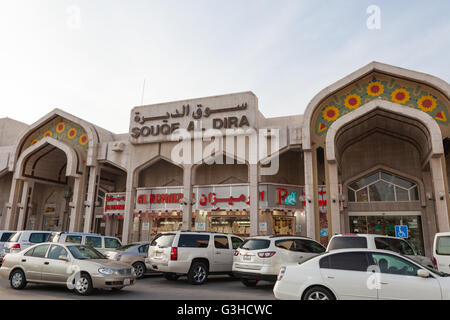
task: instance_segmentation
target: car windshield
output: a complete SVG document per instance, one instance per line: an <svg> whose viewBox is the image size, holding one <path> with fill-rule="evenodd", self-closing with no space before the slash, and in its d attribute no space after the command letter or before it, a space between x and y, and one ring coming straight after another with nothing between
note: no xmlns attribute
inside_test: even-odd
<svg viewBox="0 0 450 320"><path fill-rule="evenodd" d="M157 246L161 248L168 247L172 246L173 241L175 237L175 234L160 234L156 236L151 243L151 246Z"/></svg>
<svg viewBox="0 0 450 320"><path fill-rule="evenodd" d="M367 248L367 240L365 237L353 236L340 236L336 237L333 237L329 245L328 250L332 250L350 248Z"/></svg>
<svg viewBox="0 0 450 320"><path fill-rule="evenodd" d="M67 247L75 259L83 260L100 259L107 259L105 256L98 251L91 247L85 246L67 246Z"/></svg>

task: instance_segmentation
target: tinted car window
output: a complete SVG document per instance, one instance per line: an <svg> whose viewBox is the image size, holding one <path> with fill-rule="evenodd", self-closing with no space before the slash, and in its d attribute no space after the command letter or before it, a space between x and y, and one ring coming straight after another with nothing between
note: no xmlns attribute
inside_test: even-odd
<svg viewBox="0 0 450 320"><path fill-rule="evenodd" d="M214 236L214 242L215 248L220 249L229 249L229 244L228 237L226 236Z"/></svg>
<svg viewBox="0 0 450 320"><path fill-rule="evenodd" d="M387 238L380 237L376 237L375 240L375 244L377 249L379 249L393 251L400 254L407 255L414 255L414 251L409 244L405 241L401 239Z"/></svg>
<svg viewBox="0 0 450 320"><path fill-rule="evenodd" d="M279 240L275 241L275 246L282 249L296 251L295 244L294 240L292 239L286 239L284 240Z"/></svg>
<svg viewBox="0 0 450 320"><path fill-rule="evenodd" d="M373 253L372 256L374 261L379 268L381 273L412 276L417 276L417 271L421 268L409 262L402 258L387 254L383 254Z"/></svg>
<svg viewBox="0 0 450 320"><path fill-rule="evenodd" d="M185 234L184 234L181 234L179 240L178 247L202 248L204 248L208 247L210 236L208 235Z"/></svg>
<svg viewBox="0 0 450 320"><path fill-rule="evenodd" d="M341 249L350 248L367 248L367 240L365 237L353 236L355 237L349 236L343 236L341 237L334 237L331 241L329 246L329 250Z"/></svg>
<svg viewBox="0 0 450 320"><path fill-rule="evenodd" d="M46 253L49 246L50 245L46 244L44 245L40 245L34 248L32 253L28 254L34 257L44 258Z"/></svg>
<svg viewBox="0 0 450 320"><path fill-rule="evenodd" d="M14 233L4 232L6 233L3 233L0 239L0 242L7 242L9 239Z"/></svg>
<svg viewBox="0 0 450 320"><path fill-rule="evenodd" d="M448 236L441 236L437 238L436 253L439 255L450 255L450 237Z"/></svg>
<svg viewBox="0 0 450 320"><path fill-rule="evenodd" d="M231 236L233 237L231 237L232 245L233 249L236 249L240 247L243 242L243 240L239 238Z"/></svg>
<svg viewBox="0 0 450 320"><path fill-rule="evenodd" d="M67 235L65 241L67 243L74 243L81 244L82 240L82 236Z"/></svg>
<svg viewBox="0 0 450 320"><path fill-rule="evenodd" d="M326 251L326 249L321 245L320 244L310 240L298 239L296 241L295 239L296 247L297 251L312 253L322 253Z"/></svg>
<svg viewBox="0 0 450 320"><path fill-rule="evenodd" d="M244 241L240 248L242 249L251 250L260 250L269 248L270 244L270 240L262 239L248 239Z"/></svg>
<svg viewBox="0 0 450 320"><path fill-rule="evenodd" d="M147 245L140 246L138 250L140 253L146 253L148 250L149 244L145 244Z"/></svg>
<svg viewBox="0 0 450 320"><path fill-rule="evenodd" d="M102 246L102 241L101 237L98 237L86 236L85 245L90 246L96 248L101 248Z"/></svg>
<svg viewBox="0 0 450 320"><path fill-rule="evenodd" d="M47 242L50 235L49 233L31 233L30 235L29 242L34 243L38 243Z"/></svg>
<svg viewBox="0 0 450 320"><path fill-rule="evenodd" d="M48 256L49 259L53 259L58 260L60 256L65 256L66 258L68 254L67 252L63 247L55 245L52 245L49 251Z"/></svg>
<svg viewBox="0 0 450 320"><path fill-rule="evenodd" d="M151 245L152 246L158 246L162 248L168 247L172 246L173 241L175 237L175 234L159 234L152 240Z"/></svg>
<svg viewBox="0 0 450 320"><path fill-rule="evenodd" d="M105 248L117 248L121 246L121 244L117 239L113 238L104 238L105 244Z"/></svg>
<svg viewBox="0 0 450 320"><path fill-rule="evenodd" d="M367 254L363 252L351 252L347 253L342 253L330 255L322 259L319 263L321 268L326 268L339 270L358 271L367 271L369 265L368 261Z"/></svg>

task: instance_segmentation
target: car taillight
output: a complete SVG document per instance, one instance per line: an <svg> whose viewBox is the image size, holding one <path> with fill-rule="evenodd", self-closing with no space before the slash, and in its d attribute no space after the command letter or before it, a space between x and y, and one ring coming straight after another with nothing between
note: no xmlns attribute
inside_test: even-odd
<svg viewBox="0 0 450 320"><path fill-rule="evenodd" d="M236 251L235 249L234 256L238 256L239 255L239 251L237 249Z"/></svg>
<svg viewBox="0 0 450 320"><path fill-rule="evenodd" d="M178 257L178 248L174 247L172 247L171 250L171 254L170 256L172 261L176 261Z"/></svg>
<svg viewBox="0 0 450 320"><path fill-rule="evenodd" d="M21 247L19 243L16 243L12 245L10 249L19 249L20 251Z"/></svg>
<svg viewBox="0 0 450 320"><path fill-rule="evenodd" d="M262 252L258 253L258 256L261 258L269 258L275 255L276 252L270 251L272 252Z"/></svg>
<svg viewBox="0 0 450 320"><path fill-rule="evenodd" d="M432 259L433 265L436 270L438 270L438 268L437 261L435 257L432 257Z"/></svg>
<svg viewBox="0 0 450 320"><path fill-rule="evenodd" d="M280 270L280 272L278 276L278 281L282 280L282 279L284 276L286 272L286 267L284 266L282 266Z"/></svg>

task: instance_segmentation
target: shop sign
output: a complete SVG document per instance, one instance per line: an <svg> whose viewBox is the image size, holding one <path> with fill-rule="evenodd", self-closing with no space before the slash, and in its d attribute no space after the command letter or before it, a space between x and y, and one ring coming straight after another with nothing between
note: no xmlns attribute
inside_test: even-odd
<svg viewBox="0 0 450 320"><path fill-rule="evenodd" d="M267 184L267 208L293 209L302 209L304 206L304 187L300 186L286 186L274 184Z"/></svg>
<svg viewBox="0 0 450 320"><path fill-rule="evenodd" d="M259 230L262 232L267 232L267 222L261 222L260 225Z"/></svg>
<svg viewBox="0 0 450 320"><path fill-rule="evenodd" d="M124 214L125 208L125 203L126 197L125 193L108 193L105 195L104 208L104 214Z"/></svg>
<svg viewBox="0 0 450 320"><path fill-rule="evenodd" d="M204 222L197 222L196 225L195 229L197 230L195 231L206 231L206 223Z"/></svg>
<svg viewBox="0 0 450 320"><path fill-rule="evenodd" d="M141 188L137 189L136 200L136 211L181 211L181 206L180 201L183 197L183 188L179 187L169 187L167 188Z"/></svg>
<svg viewBox="0 0 450 320"><path fill-rule="evenodd" d="M146 222L142 224L142 231L149 231L150 229L150 223Z"/></svg>

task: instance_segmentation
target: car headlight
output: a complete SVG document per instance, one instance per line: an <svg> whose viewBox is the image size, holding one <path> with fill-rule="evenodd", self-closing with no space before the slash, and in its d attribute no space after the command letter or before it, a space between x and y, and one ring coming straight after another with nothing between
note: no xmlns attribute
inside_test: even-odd
<svg viewBox="0 0 450 320"><path fill-rule="evenodd" d="M99 268L98 271L100 273L106 275L111 275L115 272L110 268L102 267L103 268Z"/></svg>

